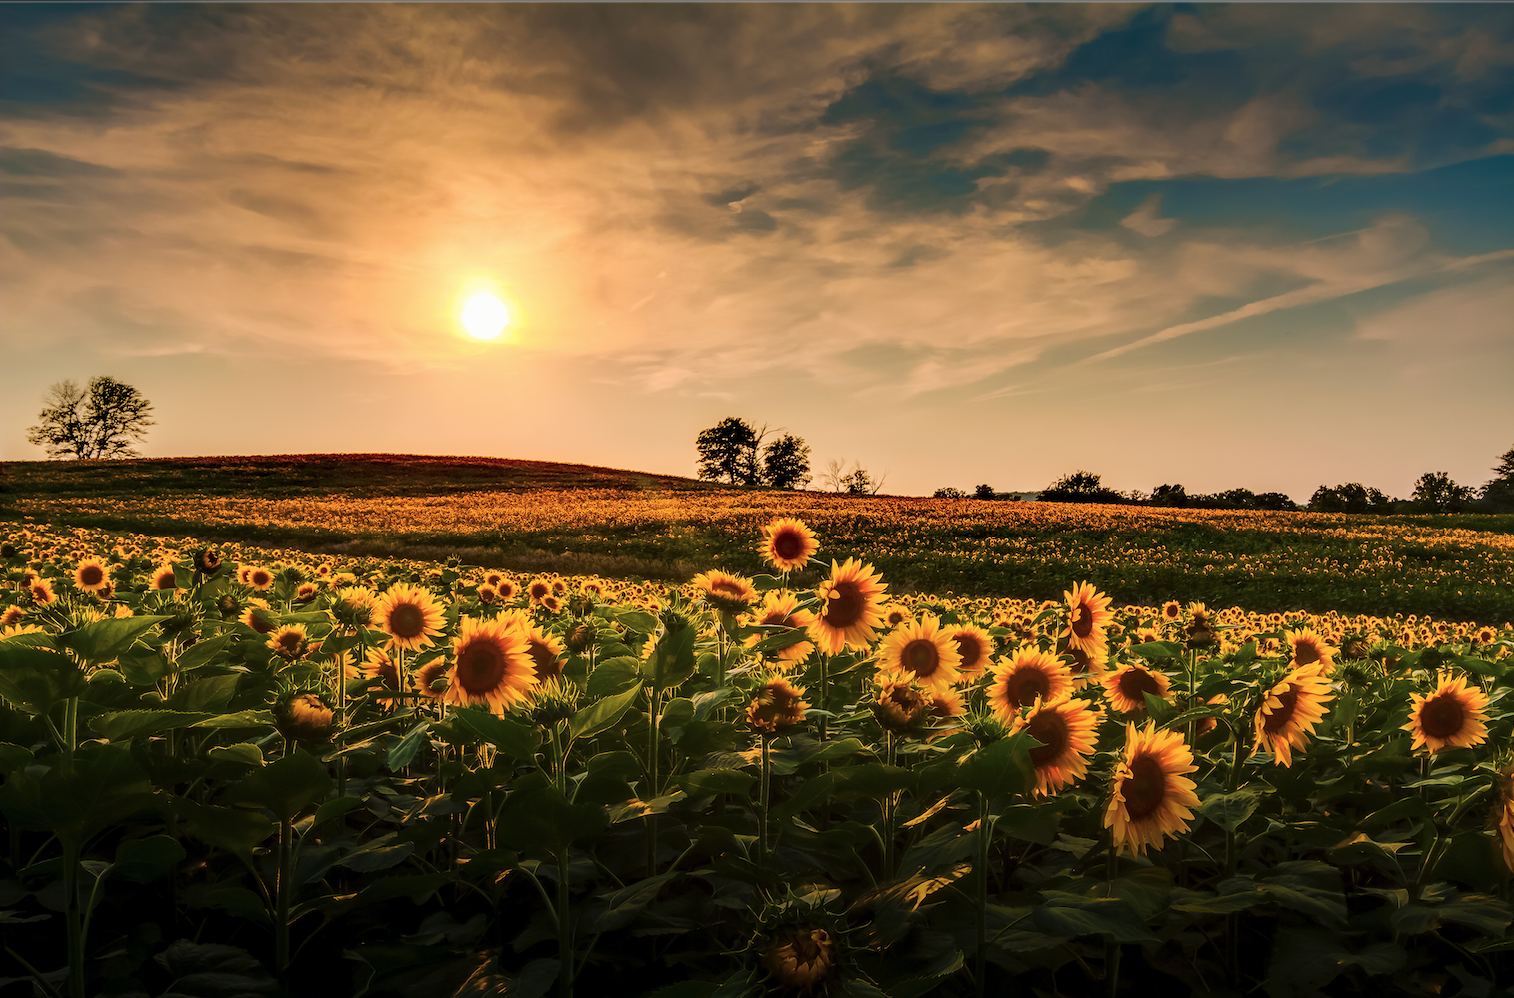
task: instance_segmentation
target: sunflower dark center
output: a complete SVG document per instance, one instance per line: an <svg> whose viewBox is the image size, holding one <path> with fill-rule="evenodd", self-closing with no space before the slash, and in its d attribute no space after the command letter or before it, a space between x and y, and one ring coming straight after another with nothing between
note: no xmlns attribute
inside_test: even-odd
<svg viewBox="0 0 1514 998"><path fill-rule="evenodd" d="M1012 705L1027 706L1034 704L1037 698L1045 699L1050 689L1049 677L1041 670L1034 668L1019 668L1012 673L1006 686L1006 698Z"/></svg>
<svg viewBox="0 0 1514 998"><path fill-rule="evenodd" d="M176 588L176 582L174 573L170 572L165 572L157 579L157 588L165 590Z"/></svg>
<svg viewBox="0 0 1514 998"><path fill-rule="evenodd" d="M1301 666L1315 663L1322 660L1318 650L1312 641L1300 641L1294 645L1294 660L1296 664Z"/></svg>
<svg viewBox="0 0 1514 998"><path fill-rule="evenodd" d="M1285 728L1292 719L1297 711L1300 687L1291 683L1289 689L1285 692L1276 695L1280 702L1280 706L1267 716L1263 724L1263 730L1265 734L1276 734Z"/></svg>
<svg viewBox="0 0 1514 998"><path fill-rule="evenodd" d="M103 571L100 566L91 564L81 568L80 573L80 582L86 586L95 586L99 584L103 581Z"/></svg>
<svg viewBox="0 0 1514 998"><path fill-rule="evenodd" d="M424 614L420 606L412 603L402 603L395 606L389 615L390 633L399 638L416 638L424 632Z"/></svg>
<svg viewBox="0 0 1514 998"><path fill-rule="evenodd" d="M1150 693L1157 696L1161 695L1160 687L1154 676L1142 669L1132 669L1123 675L1118 682L1118 690L1122 696L1140 706L1144 706L1144 693Z"/></svg>
<svg viewBox="0 0 1514 998"><path fill-rule="evenodd" d="M1077 674L1082 674L1089 671L1091 661L1089 656L1083 649L1071 647L1064 653L1074 660L1076 667L1074 671Z"/></svg>
<svg viewBox="0 0 1514 998"><path fill-rule="evenodd" d="M1080 604L1073 609L1070 620L1070 626L1073 633L1079 638L1088 638L1092 632L1094 625L1094 619L1092 611L1085 604Z"/></svg>
<svg viewBox="0 0 1514 998"><path fill-rule="evenodd" d="M933 642L925 639L916 639L909 642L904 648L901 654L901 659L903 666L923 678L933 675L940 665L939 650Z"/></svg>
<svg viewBox="0 0 1514 998"><path fill-rule="evenodd" d="M252 573L251 580L252 584L256 587L263 587L271 584L271 576L265 572L260 571Z"/></svg>
<svg viewBox="0 0 1514 998"><path fill-rule="evenodd" d="M283 649L287 651L294 651L298 649L302 640L302 636L297 632L285 632L279 636L278 642Z"/></svg>
<svg viewBox="0 0 1514 998"><path fill-rule="evenodd" d="M1129 819L1137 822L1150 816L1160 808L1166 796L1166 776L1160 761L1145 753L1138 755L1129 765L1131 775L1123 783L1123 794Z"/></svg>
<svg viewBox="0 0 1514 998"><path fill-rule="evenodd" d="M823 617L829 626L836 629L843 629L851 626L861 620L865 607L865 600L859 587L854 582L842 582L835 585L831 591Z"/></svg>
<svg viewBox="0 0 1514 998"><path fill-rule="evenodd" d="M1030 757L1034 766L1038 768L1043 767L1055 761L1065 750L1069 742L1069 731L1066 721L1057 710L1049 711L1043 710L1031 718L1026 727L1030 736L1043 744L1039 747L1030 749Z"/></svg>
<svg viewBox="0 0 1514 998"><path fill-rule="evenodd" d="M1420 725L1426 735L1439 739L1449 739L1460 733L1464 725L1465 711L1462 705L1455 695L1450 693L1442 693L1423 702L1420 713Z"/></svg>
<svg viewBox="0 0 1514 998"><path fill-rule="evenodd" d="M966 670L972 670L977 666L983 655L984 650L982 644L974 637L967 635L955 635L953 638L961 659L961 669Z"/></svg>
<svg viewBox="0 0 1514 998"><path fill-rule="evenodd" d="M549 587L543 584L536 584L531 586L530 593L533 598L540 599L545 597L549 591Z"/></svg>
<svg viewBox="0 0 1514 998"><path fill-rule="evenodd" d="M557 659L546 644L533 639L529 642L528 650L534 663L538 679L543 683L557 677L561 674L561 667Z"/></svg>
<svg viewBox="0 0 1514 998"><path fill-rule="evenodd" d="M475 639L466 644L457 657L456 679L460 686L470 695L481 696L498 689L507 671L507 658L504 650L496 641Z"/></svg>
<svg viewBox="0 0 1514 998"><path fill-rule="evenodd" d="M796 559L802 554L804 547L803 540L797 532L791 529L778 531L773 538L772 545L773 552L783 561L791 561Z"/></svg>

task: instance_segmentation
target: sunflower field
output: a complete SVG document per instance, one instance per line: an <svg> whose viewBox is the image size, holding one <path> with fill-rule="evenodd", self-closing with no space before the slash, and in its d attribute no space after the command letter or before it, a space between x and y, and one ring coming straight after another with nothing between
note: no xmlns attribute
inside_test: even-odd
<svg viewBox="0 0 1514 998"><path fill-rule="evenodd" d="M1493 994L1514 986L1509 883L1514 862L1513 629L1508 621L1245 610L1189 604L1117 605L1094 585L1068 578L1060 601L895 594L868 553L782 514L748 536L766 574L707 569L683 586L504 571L458 563L339 557L72 529L16 526L0 542L0 814L5 826L0 892L0 993L52 996L468 995L701 997L1145 994L1156 987L1204 995Z"/></svg>

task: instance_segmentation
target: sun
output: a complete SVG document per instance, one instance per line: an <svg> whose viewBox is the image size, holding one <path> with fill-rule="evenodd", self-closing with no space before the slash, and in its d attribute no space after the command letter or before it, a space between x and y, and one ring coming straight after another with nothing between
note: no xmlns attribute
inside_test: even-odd
<svg viewBox="0 0 1514 998"><path fill-rule="evenodd" d="M488 292L481 292L469 298L462 309L461 316L462 324L473 337L479 340L492 340L497 338L511 321L507 308L499 298Z"/></svg>

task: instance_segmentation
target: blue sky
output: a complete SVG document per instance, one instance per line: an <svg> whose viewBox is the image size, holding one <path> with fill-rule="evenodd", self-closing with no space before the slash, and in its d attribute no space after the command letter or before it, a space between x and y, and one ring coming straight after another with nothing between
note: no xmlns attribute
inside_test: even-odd
<svg viewBox="0 0 1514 998"><path fill-rule="evenodd" d="M0 460L41 458L24 436L51 382L106 373L138 385L158 407L146 455L347 451L489 454L692 474L694 435L728 414L804 436L815 463L860 461L895 494L926 494L943 485L1031 491L1076 468L1097 471L1114 488L1283 491L1305 500L1317 485L1356 480L1404 497L1425 470L1479 486L1514 431L1514 6L1413 4L1158 5L10 4L0 8L0 407ZM457 322L461 301L484 288L506 301L515 322L498 342L473 342Z"/></svg>

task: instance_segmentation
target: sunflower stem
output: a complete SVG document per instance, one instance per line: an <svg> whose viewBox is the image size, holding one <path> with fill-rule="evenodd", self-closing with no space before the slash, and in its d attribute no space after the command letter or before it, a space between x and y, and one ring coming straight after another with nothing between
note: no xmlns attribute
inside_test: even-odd
<svg viewBox="0 0 1514 998"><path fill-rule="evenodd" d="M897 801L895 792L888 792L882 801L883 809L882 819L883 827L884 863L883 879L890 879L894 876L895 852L895 832L894 825ZM892 731L885 729L885 752L886 764L891 770L896 764L897 751L896 736Z"/></svg>
<svg viewBox="0 0 1514 998"><path fill-rule="evenodd" d="M80 851L78 845L70 842L64 847L64 883L68 961L68 988L70 998L85 998L84 969L84 942L78 893L79 889ZM77 703L71 699L70 704Z"/></svg>
<svg viewBox="0 0 1514 998"><path fill-rule="evenodd" d="M569 908L568 857L566 845L558 854L557 908L559 944L559 998L573 998L573 953L572 926Z"/></svg>
<svg viewBox="0 0 1514 998"><path fill-rule="evenodd" d="M1107 936L1105 947L1105 975L1108 995L1112 998L1117 994L1119 977L1121 950L1119 945L1112 936ZM1111 828L1106 864L1106 874L1109 884L1108 896L1114 896L1113 883L1118 875L1118 852L1115 842L1113 829Z"/></svg>
<svg viewBox="0 0 1514 998"><path fill-rule="evenodd" d="M648 705L648 754L647 761L648 783L648 800L654 800L659 794L658 740L659 720L657 705L659 694L657 687L653 685L647 687ZM657 814L648 814L647 821L646 853L648 876L655 875L656 860Z"/></svg>
<svg viewBox="0 0 1514 998"><path fill-rule="evenodd" d="M976 913L975 917L976 943L974 959L974 974L976 995L981 998L985 992L986 953L987 943L986 919L988 871L988 860L991 831L989 811L989 797L981 789L978 793L978 833L976 864ZM885 870L885 876L891 875L890 870Z"/></svg>
<svg viewBox="0 0 1514 998"><path fill-rule="evenodd" d="M827 741L830 704L829 673L829 654L823 652L820 657L820 707L825 713L818 720L818 741L823 742Z"/></svg>
<svg viewBox="0 0 1514 998"><path fill-rule="evenodd" d="M769 859L769 817L771 766L770 755L770 738L763 734L760 738L761 748L761 764L762 774L760 791L758 820L759 824L759 860L762 867L767 870Z"/></svg>
<svg viewBox="0 0 1514 998"><path fill-rule="evenodd" d="M291 821L286 819L279 822L278 861L274 926L275 934L275 963L278 983L281 994L288 995L289 973L289 912L293 873L292 862L293 851L291 847Z"/></svg>

